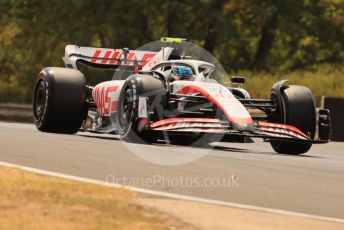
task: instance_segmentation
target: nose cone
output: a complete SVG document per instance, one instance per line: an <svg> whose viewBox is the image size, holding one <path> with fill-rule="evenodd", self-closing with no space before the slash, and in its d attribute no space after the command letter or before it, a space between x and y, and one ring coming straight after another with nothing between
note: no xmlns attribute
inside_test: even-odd
<svg viewBox="0 0 344 230"><path fill-rule="evenodd" d="M231 128L234 130L242 132L253 132L254 130L254 124L252 123L248 123L234 122L229 123L231 124Z"/></svg>

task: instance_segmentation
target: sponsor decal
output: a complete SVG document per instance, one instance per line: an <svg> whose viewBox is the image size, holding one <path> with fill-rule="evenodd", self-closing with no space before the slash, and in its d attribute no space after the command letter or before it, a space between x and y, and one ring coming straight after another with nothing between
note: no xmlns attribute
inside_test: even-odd
<svg viewBox="0 0 344 230"><path fill-rule="evenodd" d="M105 64L109 61L106 59L108 59L112 52L113 51L107 51L104 56L103 58L104 58L101 62L101 64Z"/></svg>
<svg viewBox="0 0 344 230"><path fill-rule="evenodd" d="M93 59L91 60L94 64L95 63L97 62L97 58L98 58L101 52L101 50L96 50L93 55Z"/></svg>
<svg viewBox="0 0 344 230"><path fill-rule="evenodd" d="M124 56L121 50L116 50L96 49L93 54L91 62L100 64L117 65L121 64L128 65L135 65L135 62L139 62L142 67L146 65L147 63L151 61L151 60L156 54L155 52L135 51L131 51L127 54L125 63L121 63L122 59L124 59Z"/></svg>
<svg viewBox="0 0 344 230"><path fill-rule="evenodd" d="M104 115L109 115L113 112L117 112L117 105L118 101L115 100L115 94L119 86L109 86L107 87L96 87L93 94L93 97L95 101L100 112Z"/></svg>
<svg viewBox="0 0 344 230"><path fill-rule="evenodd" d="M139 99L138 114L139 118L148 118L147 109L147 99L144 97L139 97Z"/></svg>

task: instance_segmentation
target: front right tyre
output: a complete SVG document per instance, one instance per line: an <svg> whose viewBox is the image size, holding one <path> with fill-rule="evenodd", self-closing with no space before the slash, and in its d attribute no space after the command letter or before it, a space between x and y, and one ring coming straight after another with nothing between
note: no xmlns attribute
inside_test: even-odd
<svg viewBox="0 0 344 230"><path fill-rule="evenodd" d="M280 87L280 91L274 90L272 91L271 98L275 102L277 106L277 110L275 115L270 117L269 121L277 123L285 124L293 126L299 129L311 139L314 139L316 128L316 108L315 104L314 99L310 90L304 86L294 85ZM311 148L312 144L310 143L302 143L282 141L270 141L271 145L274 150L278 153L285 154L297 155L305 153Z"/></svg>

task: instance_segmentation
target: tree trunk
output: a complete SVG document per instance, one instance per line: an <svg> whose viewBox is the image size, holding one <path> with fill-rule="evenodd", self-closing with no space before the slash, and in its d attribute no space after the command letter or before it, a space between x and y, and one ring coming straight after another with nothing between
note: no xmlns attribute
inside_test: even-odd
<svg viewBox="0 0 344 230"><path fill-rule="evenodd" d="M254 70L258 70L267 69L268 67L266 62L274 42L275 34L278 24L278 14L276 10L270 18L266 20L261 29L261 37L259 42L257 51L255 55L252 67Z"/></svg>
<svg viewBox="0 0 344 230"><path fill-rule="evenodd" d="M175 19L176 15L175 13L173 0L169 0L167 3L167 9L166 26L166 33L168 37L175 36L173 33L174 33L173 28L173 22Z"/></svg>
<svg viewBox="0 0 344 230"><path fill-rule="evenodd" d="M216 26L216 21L214 22L214 20L216 19L217 15L220 15L224 5L225 1L223 0L214 0L211 2L210 9L210 14L211 16L207 19L208 23L206 27L205 41L204 45L204 49L211 53L213 52L216 45L217 40L217 36L216 29L214 25L214 23L215 23Z"/></svg>
<svg viewBox="0 0 344 230"><path fill-rule="evenodd" d="M212 53L215 47L215 46L217 39L217 35L214 27L213 24L210 23L208 26L205 39L204 50L205 48L208 52Z"/></svg>

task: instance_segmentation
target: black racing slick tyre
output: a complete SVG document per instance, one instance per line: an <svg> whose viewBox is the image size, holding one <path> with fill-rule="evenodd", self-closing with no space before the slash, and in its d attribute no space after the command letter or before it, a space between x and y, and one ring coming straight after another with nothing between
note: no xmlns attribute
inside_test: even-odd
<svg viewBox="0 0 344 230"><path fill-rule="evenodd" d="M138 110L139 98L141 97L145 98L147 105L147 113L152 121L152 117L157 116L157 111L158 107L166 103L166 89L164 83L160 80L150 75L142 74L136 74L128 78L124 84L121 91L118 103L118 110L116 116L117 116L116 120L119 134L121 139L127 142L142 143L147 143L149 144L157 141L157 136L150 130L145 129L140 123L143 119L138 117Z"/></svg>
<svg viewBox="0 0 344 230"><path fill-rule="evenodd" d="M307 135L313 140L315 134L316 128L316 108L315 104L314 99L310 90L303 86L293 85L288 86L281 87L281 92L274 92L273 90L271 97L276 102L277 106L277 112L276 116L269 121L286 124L293 126L297 128ZM310 143L303 143L280 141L271 141L271 145L274 150L278 153L285 154L297 155L305 153L311 148L312 144Z"/></svg>
<svg viewBox="0 0 344 230"><path fill-rule="evenodd" d="M72 69L53 67L43 68L38 77L33 97L33 120L38 130L45 132L60 133L72 134L77 132L86 116L87 112L86 97L87 92L86 89L86 84L84 76L80 71Z"/></svg>

